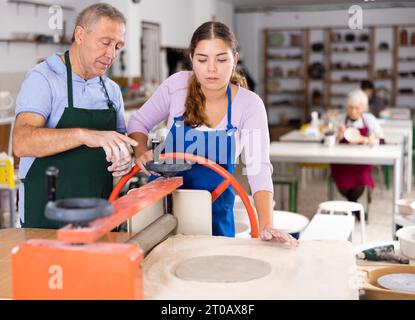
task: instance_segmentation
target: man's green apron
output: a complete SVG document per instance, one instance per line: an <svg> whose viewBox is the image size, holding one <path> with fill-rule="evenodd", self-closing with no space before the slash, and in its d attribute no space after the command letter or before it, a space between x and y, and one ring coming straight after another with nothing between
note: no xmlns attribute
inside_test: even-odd
<svg viewBox="0 0 415 320"><path fill-rule="evenodd" d="M56 155L42 158L36 158L24 180L25 206L24 222L23 227L28 228L59 228L64 225L45 218L44 212L47 201L47 183L45 171L48 167L53 166L59 169L56 198L58 199L82 197L108 198L113 187L113 181L111 173L106 168L110 165L106 160L106 156L103 148L90 148L85 145ZM84 128L94 130L101 130L116 131L116 112L110 99L104 83L100 76L100 81L106 96L108 108L97 110L75 108L73 104L72 72L68 50L65 54L65 60L67 75L68 105L55 128Z"/></svg>

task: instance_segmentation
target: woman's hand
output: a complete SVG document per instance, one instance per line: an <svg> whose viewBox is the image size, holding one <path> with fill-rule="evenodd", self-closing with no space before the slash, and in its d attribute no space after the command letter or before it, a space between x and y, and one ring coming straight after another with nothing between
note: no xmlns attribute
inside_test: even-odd
<svg viewBox="0 0 415 320"><path fill-rule="evenodd" d="M128 152L127 150L131 147L138 147L138 142L133 139L129 137L114 131L101 131L93 130L81 129L82 144L92 148L102 147L106 154L106 161L118 164L122 159Z"/></svg>
<svg viewBox="0 0 415 320"><path fill-rule="evenodd" d="M135 160L136 165L147 175L149 176L152 175L145 167L146 163L149 161L153 160L153 151L151 150L149 150L145 152Z"/></svg>
<svg viewBox="0 0 415 320"><path fill-rule="evenodd" d="M279 243L285 244L291 247L296 247L299 245L299 241L294 238L289 234L272 228L263 228L260 234L260 239L264 241L273 241Z"/></svg>
<svg viewBox="0 0 415 320"><path fill-rule="evenodd" d="M380 139L379 139L373 134L371 134L368 139L368 144L371 146L375 146L380 144Z"/></svg>
<svg viewBox="0 0 415 320"><path fill-rule="evenodd" d="M348 143L353 144L362 144L364 145L368 143L368 138L366 136L360 135L355 141L351 141Z"/></svg>

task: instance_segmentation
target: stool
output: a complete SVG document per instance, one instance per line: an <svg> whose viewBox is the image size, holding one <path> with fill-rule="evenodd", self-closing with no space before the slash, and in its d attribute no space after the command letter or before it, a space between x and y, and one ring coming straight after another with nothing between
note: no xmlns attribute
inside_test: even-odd
<svg viewBox="0 0 415 320"><path fill-rule="evenodd" d="M346 201L327 201L319 204L319 208L318 209L317 214L321 214L321 212L325 211L332 215L336 212L341 212L345 213L350 216L352 216L354 211L360 211L361 236L361 240L363 244L365 241L365 214L363 206L359 203Z"/></svg>
<svg viewBox="0 0 415 320"><path fill-rule="evenodd" d="M330 241L335 240L346 241L350 241L354 228L355 217L350 215L335 215L319 214L315 214L311 221L300 237L300 240L328 240Z"/></svg>
<svg viewBox="0 0 415 320"><path fill-rule="evenodd" d="M327 197L329 200L333 200L334 198L335 193L334 184L334 180L332 176L330 174L327 179ZM370 199L370 192L369 187L365 187L366 199L366 209L365 211L368 217L368 221L369 221L369 217Z"/></svg>
<svg viewBox="0 0 415 320"><path fill-rule="evenodd" d="M288 186L289 194L289 208L288 210L292 212L297 212L298 191L298 182L296 178L292 177L279 177L273 179L273 184L276 185L284 185ZM283 201L281 198L281 203L283 203Z"/></svg>

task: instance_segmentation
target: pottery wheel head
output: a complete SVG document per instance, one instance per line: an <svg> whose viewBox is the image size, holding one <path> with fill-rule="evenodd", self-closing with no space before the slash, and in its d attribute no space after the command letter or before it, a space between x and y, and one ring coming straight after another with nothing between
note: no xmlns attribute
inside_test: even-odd
<svg viewBox="0 0 415 320"><path fill-rule="evenodd" d="M232 283L249 281L267 276L271 271L271 265L267 262L261 260L239 256L217 255L210 256L203 256L191 258L183 261L179 263L175 271L175 275L182 280L202 282Z"/></svg>
<svg viewBox="0 0 415 320"><path fill-rule="evenodd" d="M386 289L399 291L406 292L415 293L415 274L409 274L401 273L403 274L394 273L396 274L391 274L385 275L379 278L378 279L377 281L379 285Z"/></svg>

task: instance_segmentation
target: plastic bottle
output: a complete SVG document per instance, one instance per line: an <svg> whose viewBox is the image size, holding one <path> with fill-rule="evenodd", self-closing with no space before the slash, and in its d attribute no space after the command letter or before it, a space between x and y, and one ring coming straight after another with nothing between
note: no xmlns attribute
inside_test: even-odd
<svg viewBox="0 0 415 320"><path fill-rule="evenodd" d="M320 131L319 126L320 128L320 123L318 113L317 111L313 111L312 113L311 111L311 116L310 131L310 135L315 137L319 137L320 135Z"/></svg>

